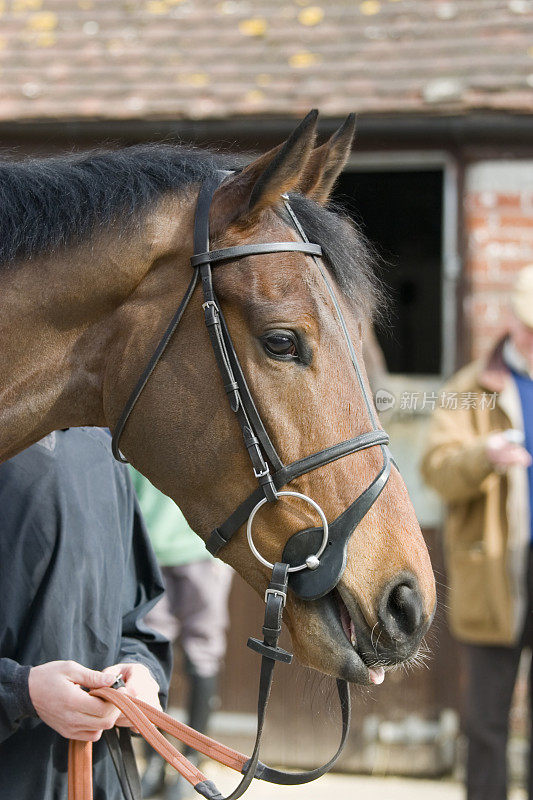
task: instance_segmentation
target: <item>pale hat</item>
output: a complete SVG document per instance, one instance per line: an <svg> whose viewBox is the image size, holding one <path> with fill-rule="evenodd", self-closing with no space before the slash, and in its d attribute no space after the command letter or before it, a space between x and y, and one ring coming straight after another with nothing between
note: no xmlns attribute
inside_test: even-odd
<svg viewBox="0 0 533 800"><path fill-rule="evenodd" d="M519 271L516 277L511 294L511 305L514 312L518 319L528 326L533 328L533 264L530 264Z"/></svg>

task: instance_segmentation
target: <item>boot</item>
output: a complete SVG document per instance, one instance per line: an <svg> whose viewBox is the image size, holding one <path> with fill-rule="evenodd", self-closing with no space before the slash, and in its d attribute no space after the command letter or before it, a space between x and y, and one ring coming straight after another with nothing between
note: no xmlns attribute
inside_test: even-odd
<svg viewBox="0 0 533 800"><path fill-rule="evenodd" d="M206 733L208 726L211 713L217 697L217 693L218 675L204 677L194 674L189 674L188 723L189 726L201 733ZM186 747L183 753L191 760L191 753L197 753L193 749Z"/></svg>
<svg viewBox="0 0 533 800"><path fill-rule="evenodd" d="M162 791L165 781L165 776L166 762L147 742L143 742L144 746L145 764L145 768L141 780L142 798L150 798L158 794Z"/></svg>

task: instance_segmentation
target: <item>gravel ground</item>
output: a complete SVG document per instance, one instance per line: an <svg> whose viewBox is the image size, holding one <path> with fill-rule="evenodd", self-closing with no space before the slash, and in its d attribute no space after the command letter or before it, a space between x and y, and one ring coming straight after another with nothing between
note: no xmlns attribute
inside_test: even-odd
<svg viewBox="0 0 533 800"><path fill-rule="evenodd" d="M465 800L462 785L448 780L423 780L388 777L384 778L379 777L330 774L313 783L298 787L276 787L260 782L255 782L245 795L246 800L339 800L339 798L354 798L354 800ZM223 794L228 794L235 785L235 774L221 768L209 770L209 777L213 779ZM510 794L510 800L526 800L526 793L516 788ZM192 797L199 798L198 794L193 791Z"/></svg>

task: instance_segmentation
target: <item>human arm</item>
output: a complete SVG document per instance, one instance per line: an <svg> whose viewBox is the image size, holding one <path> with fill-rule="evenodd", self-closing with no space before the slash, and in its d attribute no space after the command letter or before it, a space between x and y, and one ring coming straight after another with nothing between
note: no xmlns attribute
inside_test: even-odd
<svg viewBox="0 0 533 800"><path fill-rule="evenodd" d="M98 736L118 718L119 712L111 705L84 692L81 687L110 686L114 676L85 669L85 664L101 669L115 660L119 649L118 634L124 626L122 611L124 549L120 529L119 501L110 490L115 473L111 456L100 457L105 440L94 443L95 435L78 432L59 433L47 446L36 445L0 466L0 654L0 740L37 723L29 718L38 716L61 734L81 739L84 731ZM85 502L85 498L99 495L107 501L107 516L101 512L102 507ZM110 555L104 560L102 544L110 529L117 532L105 550ZM80 442L85 460L79 465ZM94 524L94 535L87 536L87 528ZM95 508L95 519L85 511ZM89 715L90 719L80 719L77 714ZM98 648L107 652L108 658L98 652ZM98 580L105 591L99 592Z"/></svg>
<svg viewBox="0 0 533 800"><path fill-rule="evenodd" d="M112 675L88 669L73 661L55 661L33 667L19 664L12 659L0 658L0 742L4 740L17 731L24 720L33 717L38 717L62 736L89 741L97 741L104 730L113 726L119 714L117 710L97 698L90 697L81 687L94 688L111 685L115 679Z"/></svg>
<svg viewBox="0 0 533 800"><path fill-rule="evenodd" d="M97 742L104 730L119 724L128 724L114 705L89 695L82 687L89 689L112 685L118 674L122 675L128 693L160 708L159 691L165 699L168 685L167 670L170 671L168 641L143 625L141 620L162 593L160 573L150 548L140 514L127 483L125 525L131 525L130 535L125 538L131 544L126 553L126 562L121 577L120 602L117 606L121 633L117 663L107 667L101 672L89 669L73 661L57 661L32 668L29 673L29 690L33 704L40 718L63 736Z"/></svg>
<svg viewBox="0 0 533 800"><path fill-rule="evenodd" d="M484 482L494 473L500 458L505 458L508 454L493 446L495 434L493 412L487 408L483 409L470 405L457 403L457 407L440 407L435 410L430 421L421 467L422 476L428 484L437 491L444 500L451 503L468 501L480 495L483 491ZM480 388L475 381L473 368L469 367L456 375L445 388L441 396L459 396L464 393L479 395ZM496 419L506 427L505 418L498 414Z"/></svg>
<svg viewBox="0 0 533 800"><path fill-rule="evenodd" d="M30 719L38 717L62 735L95 740L100 737L102 730L112 724L109 711L101 700L95 701L80 686L92 688L110 685L110 676L88 669L74 661L58 660L63 652L68 652L69 634L62 635L61 621L68 632L69 621L64 608L64 595L57 590L64 590L73 574L58 568L58 534L61 511L58 499L60 481L53 449L35 446L0 466L0 651L4 657L0 658L0 741L6 740Z"/></svg>
<svg viewBox="0 0 533 800"><path fill-rule="evenodd" d="M35 711L28 690L28 676L31 667L20 664L9 658L0 658L0 742L6 739L17 730L24 719L35 716Z"/></svg>
<svg viewBox="0 0 533 800"><path fill-rule="evenodd" d="M443 500L449 503L467 501L474 498L480 494L483 482L493 471L493 466L486 455L486 439L482 437L477 437L468 442L459 442L455 440L436 442L433 434L424 455L421 465L421 473L427 484L437 491Z"/></svg>

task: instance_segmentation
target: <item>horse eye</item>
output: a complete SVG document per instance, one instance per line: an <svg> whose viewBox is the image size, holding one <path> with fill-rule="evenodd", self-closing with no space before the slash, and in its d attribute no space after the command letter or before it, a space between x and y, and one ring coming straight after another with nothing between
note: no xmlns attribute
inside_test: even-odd
<svg viewBox="0 0 533 800"><path fill-rule="evenodd" d="M284 359L291 359L298 358L298 349L296 340L294 334L287 332L273 332L267 334L262 337L263 346L268 355Z"/></svg>

